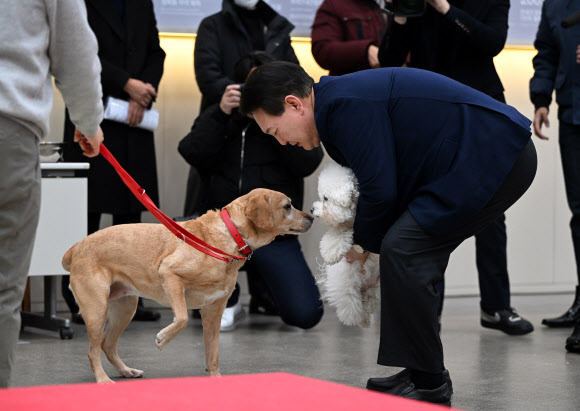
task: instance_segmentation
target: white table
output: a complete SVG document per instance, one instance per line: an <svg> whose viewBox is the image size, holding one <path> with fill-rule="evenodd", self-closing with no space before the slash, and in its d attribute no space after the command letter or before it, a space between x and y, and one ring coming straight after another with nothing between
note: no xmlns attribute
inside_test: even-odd
<svg viewBox="0 0 580 411"><path fill-rule="evenodd" d="M61 265L62 258L65 252L73 245L87 236L87 175L90 163L41 163L42 179L42 192L40 216L29 273L30 276L44 276L44 314L22 313L22 326L31 326L60 332L61 338L72 338L73 334L69 319L56 317L56 275L68 275Z"/></svg>

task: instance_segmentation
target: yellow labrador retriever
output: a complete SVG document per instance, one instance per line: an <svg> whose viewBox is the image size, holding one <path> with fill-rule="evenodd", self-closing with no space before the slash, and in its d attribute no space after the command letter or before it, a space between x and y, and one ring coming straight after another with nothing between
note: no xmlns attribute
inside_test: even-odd
<svg viewBox="0 0 580 411"><path fill-rule="evenodd" d="M227 301L234 289L238 272L244 261L229 264L202 253L180 240L161 224L146 224L142 223L113 226L92 234L69 249L63 258L63 267L70 272L70 285L85 321L90 341L89 358L97 382L112 382L103 369L100 357L100 348L123 377L142 377L143 371L130 368L117 355L117 341L135 313L139 296L147 297L173 309L174 321L156 335L156 343L159 349L163 348L188 324L188 309L201 309L207 369L212 376L220 375L218 367L218 347L221 317ZM264 189L256 189L225 206L244 241L254 250L269 243L277 236L283 234L295 234L307 231L311 226L313 217L292 207L290 199L282 193ZM241 256L235 241L217 211L210 211L197 219L180 223L185 229L209 244L229 254ZM104 333L106 319L108 323Z"/></svg>

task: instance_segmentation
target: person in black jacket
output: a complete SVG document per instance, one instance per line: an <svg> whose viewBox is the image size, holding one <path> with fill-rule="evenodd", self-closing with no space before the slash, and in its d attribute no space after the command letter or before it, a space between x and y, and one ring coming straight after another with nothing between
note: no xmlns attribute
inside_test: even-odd
<svg viewBox="0 0 580 411"><path fill-rule="evenodd" d="M141 122L145 109L151 106L155 99L164 68L165 53L160 46L152 0L85 0L89 24L96 36L99 48L98 53L102 67L101 78L104 103L109 96L129 101L128 125L104 119L101 126L108 138L106 146L122 165L143 188L154 202L158 204L158 187L154 141L154 133L134 126ZM69 162L90 162L88 178L88 235L98 230L102 213L113 214L113 225L141 222L141 212L146 210L119 178L112 166L101 156L87 160L77 145L65 144L64 159ZM62 286L62 293L73 315L73 321L82 322L77 305L68 286L68 276L64 276ZM143 308L143 301L139 298L139 305L134 319L147 321L158 320L161 314ZM67 112L65 121L64 142L73 142L74 129Z"/></svg>
<svg viewBox="0 0 580 411"><path fill-rule="evenodd" d="M203 210L218 209L256 188L266 188L282 192L291 198L294 207L301 210L303 203L304 178L314 172L322 160L323 153L320 148L310 151L291 146L281 146L269 136L263 133L253 119L240 115L238 109L240 97L239 84L233 84L226 87L220 102L209 106L195 121L189 134L181 140L178 150L186 161L208 177L207 193L201 206ZM243 268L247 271L251 295L256 294L252 288L256 278L264 282L283 321L288 324L307 329L317 324L322 317L323 311L318 290L311 272L307 265L296 236L281 236L270 244L257 250ZM235 65L232 78L235 83L243 83L253 68L274 60L272 56L264 52L254 52L244 57ZM239 288L237 285L222 318L222 331L232 330L242 311L239 302Z"/></svg>
<svg viewBox="0 0 580 411"><path fill-rule="evenodd" d="M287 19L279 15L268 5L262 1L223 0L221 11L203 19L198 28L194 52L194 67L196 80L202 94L201 113L210 105L219 103L227 86L234 84L232 77L234 66L242 57L254 51L266 51L278 60L288 61L298 64L298 60L291 45L290 32L295 28ZM190 167L184 210L184 217L198 214L202 211L199 199L204 197L205 182L206 178L194 167Z"/></svg>
<svg viewBox="0 0 580 411"><path fill-rule="evenodd" d="M410 52L410 66L439 73L458 81L505 103L502 84L494 66L493 57L500 53L505 44L508 28L509 0L426 0L430 5L423 16L409 19L396 17L382 40L379 55L380 66L402 66ZM522 335L533 331L533 325L515 312L510 303L510 287L507 267L505 215L502 214L497 220L476 235L476 256L481 298L481 326L497 329L512 335ZM444 283L439 283L438 288L442 296L439 315L442 311Z"/></svg>

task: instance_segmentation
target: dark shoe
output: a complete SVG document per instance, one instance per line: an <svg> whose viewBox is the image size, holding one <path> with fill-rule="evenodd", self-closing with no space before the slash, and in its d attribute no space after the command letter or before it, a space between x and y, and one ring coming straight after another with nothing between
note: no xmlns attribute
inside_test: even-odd
<svg viewBox="0 0 580 411"><path fill-rule="evenodd" d="M569 308L567 312L560 316L555 318L545 319L542 320L542 324L552 328L563 327L572 327L580 318L580 286L576 286L576 292L574 300L571 307Z"/></svg>
<svg viewBox="0 0 580 411"><path fill-rule="evenodd" d="M381 392L385 392L393 388L403 382L407 383L411 383L411 379L410 376L411 374L409 369L405 369L397 374L384 378L370 378L367 382L366 389ZM449 371L446 368L442 373L448 385L451 395L453 392L452 380L451 382Z"/></svg>
<svg viewBox="0 0 580 411"><path fill-rule="evenodd" d="M73 313L71 317L71 321L74 323L84 325L85 323L83 318L81 314L79 313Z"/></svg>
<svg viewBox="0 0 580 411"><path fill-rule="evenodd" d="M132 320L135 321L158 321L162 315L158 312L156 312L144 309L145 308L138 307Z"/></svg>
<svg viewBox="0 0 580 411"><path fill-rule="evenodd" d="M577 320L575 327L571 336L567 338L565 347L567 351L576 353L580 353L580 319L578 322Z"/></svg>
<svg viewBox="0 0 580 411"><path fill-rule="evenodd" d="M274 303L263 299L252 296L250 300L249 309L250 314L256 314L270 316L279 316L279 312Z"/></svg>
<svg viewBox="0 0 580 411"><path fill-rule="evenodd" d="M523 335L532 332L534 329L533 325L529 321L518 315L514 308L509 308L491 313L481 310L481 324L483 327L500 330L509 335Z"/></svg>
<svg viewBox="0 0 580 411"><path fill-rule="evenodd" d="M372 378L367 381L367 389L411 399L433 403L446 405L450 405L452 390L450 378L441 386L434 389L418 389L410 379L410 371L406 369L399 373L393 376L385 378ZM450 377L447 371L446 379Z"/></svg>

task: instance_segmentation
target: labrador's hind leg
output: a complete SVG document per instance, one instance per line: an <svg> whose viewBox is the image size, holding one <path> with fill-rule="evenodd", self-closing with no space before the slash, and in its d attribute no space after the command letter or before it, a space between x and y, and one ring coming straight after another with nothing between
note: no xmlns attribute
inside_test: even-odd
<svg viewBox="0 0 580 411"><path fill-rule="evenodd" d="M117 370L123 376L129 378L138 378L143 376L144 372L137 369L129 368L120 358L117 352L117 344L120 336L130 322L136 311L138 300L138 296L126 296L109 301L108 322L102 341L101 346L109 361Z"/></svg>

